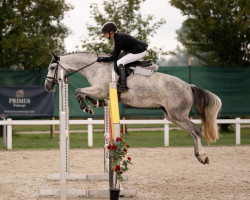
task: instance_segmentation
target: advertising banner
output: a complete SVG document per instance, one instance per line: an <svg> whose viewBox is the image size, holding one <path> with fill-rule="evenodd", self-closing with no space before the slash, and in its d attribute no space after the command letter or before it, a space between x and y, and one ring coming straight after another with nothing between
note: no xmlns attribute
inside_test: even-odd
<svg viewBox="0 0 250 200"><path fill-rule="evenodd" d="M8 116L53 116L54 114L54 94L53 92L49 93L45 90L43 86L0 86L0 114L4 114Z"/></svg>

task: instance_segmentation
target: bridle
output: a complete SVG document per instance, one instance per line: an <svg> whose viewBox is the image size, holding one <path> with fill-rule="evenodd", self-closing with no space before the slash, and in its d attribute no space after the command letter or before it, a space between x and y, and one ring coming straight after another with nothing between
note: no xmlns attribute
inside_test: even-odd
<svg viewBox="0 0 250 200"><path fill-rule="evenodd" d="M55 68L54 76L53 77L47 76L45 80L47 80L53 87L57 85L58 85L58 70L59 66L65 71L66 71L65 75L64 75L63 79L68 77L81 70L86 68L91 65L97 62L97 60L77 70L72 72L73 73L69 73L60 63L60 57L55 57L57 58L53 59L51 63L50 64L50 65L54 63L56 63L57 64Z"/></svg>
<svg viewBox="0 0 250 200"><path fill-rule="evenodd" d="M53 77L49 76L46 76L45 80L47 80L50 84L51 82L51 84L53 87L57 85L58 85L58 74L59 60L55 60L56 59L52 60L52 61L49 66L54 63L55 63L57 64L55 68L54 76ZM51 68L52 67L49 67L49 71Z"/></svg>

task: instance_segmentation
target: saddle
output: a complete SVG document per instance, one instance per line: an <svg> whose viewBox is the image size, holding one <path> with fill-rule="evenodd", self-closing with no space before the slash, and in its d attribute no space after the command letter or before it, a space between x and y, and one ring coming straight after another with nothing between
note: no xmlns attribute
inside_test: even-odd
<svg viewBox="0 0 250 200"><path fill-rule="evenodd" d="M145 61L137 61L130 63L126 65L125 66L126 72L126 76L129 77L132 73L134 74L138 74L146 76L149 76L153 74L153 72L157 71L159 67L159 66L156 65L152 63L152 60L147 60ZM116 73L119 74L118 71L117 66L115 61L115 65L114 68Z"/></svg>
<svg viewBox="0 0 250 200"><path fill-rule="evenodd" d="M153 64L152 61L153 60L148 60L144 61L136 61L132 63L127 64L126 67L137 67L135 66L146 67L151 66Z"/></svg>

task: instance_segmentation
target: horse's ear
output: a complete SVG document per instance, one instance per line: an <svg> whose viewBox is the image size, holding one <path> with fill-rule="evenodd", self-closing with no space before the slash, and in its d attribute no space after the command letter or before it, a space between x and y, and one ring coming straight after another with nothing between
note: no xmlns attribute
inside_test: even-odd
<svg viewBox="0 0 250 200"><path fill-rule="evenodd" d="M59 57L54 54L54 53L50 51L51 57L52 55L52 60L54 60L58 61L59 59Z"/></svg>

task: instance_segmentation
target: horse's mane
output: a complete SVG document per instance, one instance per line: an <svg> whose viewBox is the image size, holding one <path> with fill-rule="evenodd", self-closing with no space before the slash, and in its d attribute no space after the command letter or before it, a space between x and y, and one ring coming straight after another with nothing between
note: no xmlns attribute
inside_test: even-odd
<svg viewBox="0 0 250 200"><path fill-rule="evenodd" d="M87 54L96 55L101 56L99 55L103 56L107 56L107 54L103 53L99 53L97 54L96 52L92 51L80 51L82 52L74 51L76 52L73 51L71 52L69 52L64 55L65 56L75 54Z"/></svg>

